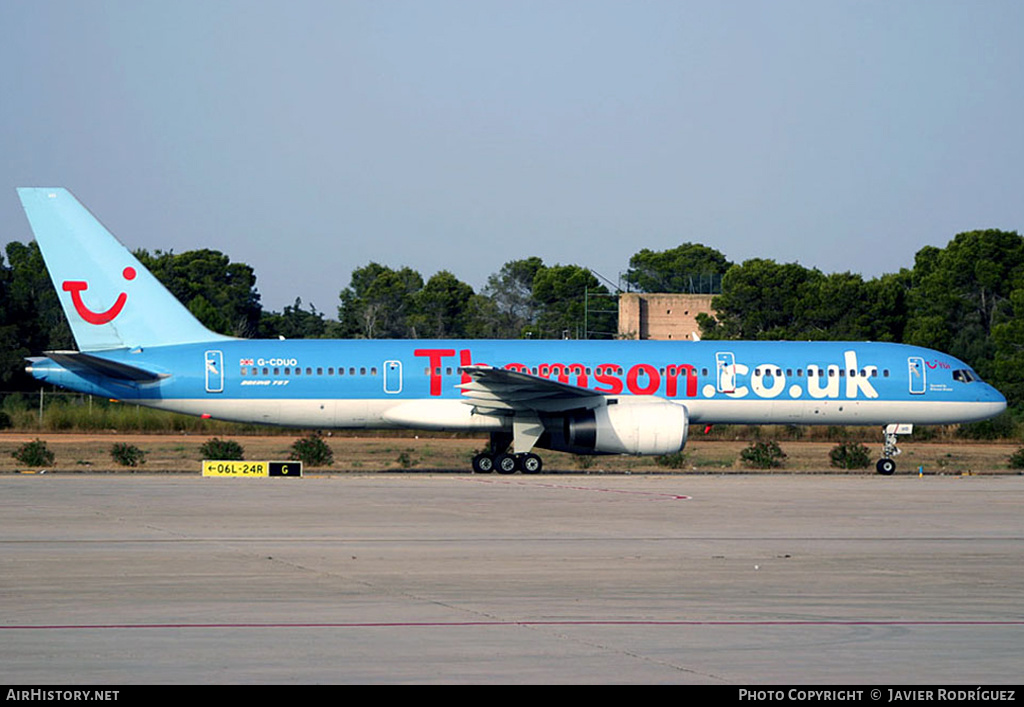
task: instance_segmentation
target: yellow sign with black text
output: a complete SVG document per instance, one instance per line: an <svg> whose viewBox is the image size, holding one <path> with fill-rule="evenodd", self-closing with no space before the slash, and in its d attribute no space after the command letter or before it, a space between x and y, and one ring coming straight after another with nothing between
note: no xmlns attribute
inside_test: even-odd
<svg viewBox="0 0 1024 707"><path fill-rule="evenodd" d="M302 477L302 462L296 461L244 461L204 460L202 464L202 476L219 477Z"/></svg>

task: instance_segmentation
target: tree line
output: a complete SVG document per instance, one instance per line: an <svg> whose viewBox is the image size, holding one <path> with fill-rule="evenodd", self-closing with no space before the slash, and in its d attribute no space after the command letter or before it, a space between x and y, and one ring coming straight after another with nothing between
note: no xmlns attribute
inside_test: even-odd
<svg viewBox="0 0 1024 707"><path fill-rule="evenodd" d="M753 259L727 268L722 277L722 293L713 300L715 315L698 318L705 339L868 340L912 344L940 350L964 361L1006 396L1011 406L1020 410L1024 401L1024 260L1024 239L1014 231L978 230L959 234L943 248L927 246L917 252L913 267L867 280L851 272L827 274L792 263L782 264L767 259Z"/></svg>
<svg viewBox="0 0 1024 707"><path fill-rule="evenodd" d="M850 272L824 274L817 269L761 258L733 263L712 247L689 242L665 251L642 250L632 256L621 283L624 289L646 292L691 292L697 283L715 283L714 316L702 315L699 320L704 339L863 340L902 342L938 349L964 360L1006 395L1012 406L1021 410L1024 398L1024 239L1015 232L985 230L960 233L944 248L926 246L917 253L913 267L869 279ZM373 262L353 270L349 285L340 291L336 319L297 299L280 312L263 310L252 268L217 251L204 249L182 253L137 251L138 259L211 330L235 336L279 338L614 338L617 330L617 302L614 293L584 266L545 264L538 256L509 261L478 292L445 269L427 279L409 267L394 268ZM10 242L0 267L0 383L5 390L35 388L24 372L24 358L46 350L74 348L74 342L36 244Z"/></svg>

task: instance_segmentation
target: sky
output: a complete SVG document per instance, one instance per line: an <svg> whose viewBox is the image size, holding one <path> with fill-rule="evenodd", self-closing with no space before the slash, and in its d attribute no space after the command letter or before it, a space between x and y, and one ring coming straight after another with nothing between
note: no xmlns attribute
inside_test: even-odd
<svg viewBox="0 0 1024 707"><path fill-rule="evenodd" d="M332 317L353 270L373 261L430 275L446 269L478 290L508 261L539 255L546 264L582 264L615 283L639 249L665 250L690 241L717 248L735 263L757 257L873 277L911 266L920 247L945 245L959 232L987 227L1024 232L1024 4L1018 0L731 0L499 0L174 0L1 0L0 25L0 243L33 239L14 187L63 186L74 192L127 247L179 252L208 247L254 267L264 309L280 310L298 298Z"/></svg>

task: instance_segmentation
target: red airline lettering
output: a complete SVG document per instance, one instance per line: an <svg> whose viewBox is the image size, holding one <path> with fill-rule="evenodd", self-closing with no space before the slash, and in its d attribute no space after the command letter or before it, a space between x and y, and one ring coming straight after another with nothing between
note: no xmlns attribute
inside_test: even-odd
<svg viewBox="0 0 1024 707"><path fill-rule="evenodd" d="M581 364L571 364L553 363L551 364L543 364L540 369L541 376L547 378L556 375L559 382L565 383L569 382L570 375L576 374L576 385L583 387L588 387L588 379L586 373L586 368Z"/></svg>
<svg viewBox="0 0 1024 707"><path fill-rule="evenodd" d="M685 376L685 397L697 397L698 379L695 367L689 364L679 364L666 367L664 375L654 365L643 363L634 365L627 371L624 384L622 377L622 369L616 364L604 363L594 370L595 385L593 390L600 394L617 395L623 393L624 389L635 395L655 395L661 389L663 377L666 397L673 398L679 395L679 377ZM504 365L505 370L538 375L544 378L555 378L560 382L568 384L574 375L576 386L588 388L591 384L587 367L579 363L549 363L539 364L533 369L524 363L511 362ZM414 349L414 356L427 358L429 374L429 395L440 396L443 390L443 359L456 356L454 349ZM483 365L473 361L471 349L459 349L458 354L460 367ZM469 374L461 371L461 381L466 384L472 380Z"/></svg>
<svg viewBox="0 0 1024 707"><path fill-rule="evenodd" d="M430 380L430 396L440 396L442 391L442 378L440 373L441 367L441 359L445 357L450 357L455 355L455 350L451 349L414 349L414 355L418 357L424 356L429 358Z"/></svg>
<svg viewBox="0 0 1024 707"><path fill-rule="evenodd" d="M468 349L461 349L459 353L460 355L460 367L465 367L473 365L472 360L471 351ZM461 382L465 384L471 382L471 376L467 373L463 372L461 376Z"/></svg>
<svg viewBox="0 0 1024 707"><path fill-rule="evenodd" d="M691 365L687 364L681 364L676 366L669 366L667 369L666 384L666 393L667 397L676 397L678 393L677 386L677 377L685 372L686 378L686 397L696 397L698 382L695 368Z"/></svg>
<svg viewBox="0 0 1024 707"><path fill-rule="evenodd" d="M637 395L652 395L660 388L661 382L661 376L656 368L648 364L637 364L630 368L627 374L627 386L630 392ZM641 386L639 379L641 373L647 374L648 382L646 386Z"/></svg>
<svg viewBox="0 0 1024 707"><path fill-rule="evenodd" d="M605 389L601 387L594 387L595 392L615 395L620 394L623 390L623 382L616 376L612 375L613 371L617 370L617 367L612 364L603 364L597 368L595 379L604 385L609 387Z"/></svg>

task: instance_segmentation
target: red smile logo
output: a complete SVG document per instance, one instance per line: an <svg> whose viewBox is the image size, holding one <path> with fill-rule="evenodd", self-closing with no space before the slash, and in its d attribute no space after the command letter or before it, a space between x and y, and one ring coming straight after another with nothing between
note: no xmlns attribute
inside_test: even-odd
<svg viewBox="0 0 1024 707"><path fill-rule="evenodd" d="M75 310L86 322L96 325L106 324L116 318L121 312L128 298L127 293L121 292L114 303L108 310L101 312L95 312L89 309L82 300L81 292L89 288L85 281L63 281L62 286L63 290L70 293ZM129 281L133 280L137 274L134 268L129 266L124 269L122 274L125 279Z"/></svg>

